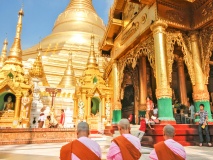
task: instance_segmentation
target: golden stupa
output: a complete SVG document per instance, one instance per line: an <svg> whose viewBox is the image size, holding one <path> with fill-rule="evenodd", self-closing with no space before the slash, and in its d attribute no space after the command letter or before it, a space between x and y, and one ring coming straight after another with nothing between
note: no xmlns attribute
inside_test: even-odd
<svg viewBox="0 0 213 160"><path fill-rule="evenodd" d="M92 0L71 0L67 8L58 17L55 23L51 34L43 39L41 42L42 48L42 52L44 71L46 75L49 84L54 87L58 86L60 82L66 68L68 60L70 49L72 49L72 63L75 74L76 77L80 77L85 69L87 62L90 50L90 41L91 33L96 37L95 42L95 52L99 54L98 45L104 35L105 31L105 27L103 21L97 14L92 4ZM37 49L39 46L39 44L23 51L23 61L30 61L33 57L33 59L37 57ZM100 68L101 72L103 72L102 62L102 58L98 57L98 64Z"/></svg>

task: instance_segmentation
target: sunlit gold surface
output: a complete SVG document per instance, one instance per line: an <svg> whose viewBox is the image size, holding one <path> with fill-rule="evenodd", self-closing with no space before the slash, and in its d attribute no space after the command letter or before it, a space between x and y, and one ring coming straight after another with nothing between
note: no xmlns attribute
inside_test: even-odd
<svg viewBox="0 0 213 160"><path fill-rule="evenodd" d="M2 50L0 60L0 70L3 66L5 61L6 61L7 57L6 53L7 55L7 48L8 42L6 38L5 41L4 41Z"/></svg>
<svg viewBox="0 0 213 160"><path fill-rule="evenodd" d="M70 54L69 57L67 67L64 73L64 76L63 76L61 81L58 86L60 88L71 88L76 86L76 80L74 72L72 65L72 54Z"/></svg>
<svg viewBox="0 0 213 160"><path fill-rule="evenodd" d="M96 37L94 43L94 47L96 54L99 54L98 48L98 44L101 40L104 34L105 30L104 24L102 20L95 11L91 0L71 0L64 12L59 15L54 25L52 33L46 37L41 41L42 49L42 54L45 58L43 59L44 71L50 86L57 86L60 82L65 70L67 66L67 62L70 49L72 49L73 61L72 63L74 72L76 77L80 77L86 68L86 64L88 59L90 48L90 40L91 32ZM32 58L36 58L37 54L38 43L37 45L23 51L23 60L28 60ZM100 68L101 72L103 72L102 63L102 59L99 55L98 60L98 64Z"/></svg>

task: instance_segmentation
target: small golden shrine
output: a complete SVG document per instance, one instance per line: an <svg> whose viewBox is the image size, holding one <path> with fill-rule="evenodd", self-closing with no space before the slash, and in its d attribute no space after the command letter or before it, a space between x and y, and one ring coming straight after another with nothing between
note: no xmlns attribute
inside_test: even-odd
<svg viewBox="0 0 213 160"><path fill-rule="evenodd" d="M74 118L78 120L85 120L91 125L90 128L93 129L100 129L98 125L102 123L102 124L108 121L109 122L111 118L111 104L112 90L104 80L102 74L99 70L96 59L94 49L94 35L92 35L91 38L91 45L90 52L87 64L87 67L79 81L79 82L76 87L76 91L74 97Z"/></svg>
<svg viewBox="0 0 213 160"><path fill-rule="evenodd" d="M16 34L13 45L12 46L9 53L7 60L4 62L2 67L0 71L0 126L3 127L9 127L13 126L16 127L20 125L21 123L22 127L27 127L29 124L30 106L31 100L29 96L30 96L31 92L31 86L29 83L29 76L24 73L22 62L22 55L21 42L20 44L21 39L22 21L22 17L24 13L22 9L19 11L19 15L18 22L16 30ZM4 51L2 52L6 52L6 48L7 42L5 41L3 49ZM2 55L6 55L5 53Z"/></svg>

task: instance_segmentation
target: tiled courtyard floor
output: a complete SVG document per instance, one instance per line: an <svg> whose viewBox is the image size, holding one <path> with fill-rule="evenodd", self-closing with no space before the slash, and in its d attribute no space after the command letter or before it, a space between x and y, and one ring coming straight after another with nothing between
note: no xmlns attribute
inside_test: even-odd
<svg viewBox="0 0 213 160"><path fill-rule="evenodd" d="M59 154L61 146L65 144L66 143L48 143L44 144L39 144L19 145L10 145L0 146L0 160L39 160L59 160ZM204 147L192 146L190 147L185 147L187 154L187 160L213 160L212 154L213 150L213 147ZM149 160L148 156L152 148L142 147L142 151L143 155L142 154L141 160ZM107 153L103 153L103 159L105 159Z"/></svg>

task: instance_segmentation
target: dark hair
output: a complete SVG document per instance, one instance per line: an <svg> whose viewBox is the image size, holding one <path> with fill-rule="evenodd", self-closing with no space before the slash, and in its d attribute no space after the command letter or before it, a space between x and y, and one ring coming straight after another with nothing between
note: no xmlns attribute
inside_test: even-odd
<svg viewBox="0 0 213 160"><path fill-rule="evenodd" d="M203 106L203 109L205 107L204 104L200 104L200 106Z"/></svg>
<svg viewBox="0 0 213 160"><path fill-rule="evenodd" d="M62 112L64 112L64 109L61 109Z"/></svg>
<svg viewBox="0 0 213 160"><path fill-rule="evenodd" d="M50 119L50 116L47 116L47 119Z"/></svg>

